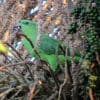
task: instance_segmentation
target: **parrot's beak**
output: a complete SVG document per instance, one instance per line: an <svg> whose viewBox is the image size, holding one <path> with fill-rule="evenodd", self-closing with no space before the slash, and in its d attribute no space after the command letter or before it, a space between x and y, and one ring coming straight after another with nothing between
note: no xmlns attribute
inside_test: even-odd
<svg viewBox="0 0 100 100"><path fill-rule="evenodd" d="M20 32L21 32L21 26L18 24L16 24L13 28L13 33Z"/></svg>
<svg viewBox="0 0 100 100"><path fill-rule="evenodd" d="M15 39L15 37L18 39L22 39L22 36L19 36L20 33L22 33L21 27L19 23L17 23L17 25L16 23L12 29L11 36L11 38Z"/></svg>

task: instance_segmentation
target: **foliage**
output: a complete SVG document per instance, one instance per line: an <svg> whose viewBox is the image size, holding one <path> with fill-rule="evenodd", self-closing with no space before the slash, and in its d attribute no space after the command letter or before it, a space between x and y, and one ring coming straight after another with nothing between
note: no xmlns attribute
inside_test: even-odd
<svg viewBox="0 0 100 100"><path fill-rule="evenodd" d="M99 40L100 36L99 34L100 30L99 31L100 23L100 17L99 19L100 14L98 4L100 3L99 1L89 0L79 0L79 1L76 7L72 10L71 15L71 16L73 19L71 25L70 23L70 28L68 29L68 33L73 34L74 34L78 31L84 43L84 48L82 56L81 68L80 77L79 75L80 79L81 88L80 86L82 93L81 91L81 96L85 97L83 95L85 94L85 96L87 95L86 91L88 87L88 92L89 90L89 88L96 89L97 86L96 83L97 80L99 84L100 83L99 80L99 75L96 74L99 72L99 69L96 73L94 69L98 69L99 63L100 65L100 59L98 60L99 55L100 57L100 38ZM95 90L94 94L96 94L96 90ZM87 88L85 89L83 91L83 88Z"/></svg>
<svg viewBox="0 0 100 100"><path fill-rule="evenodd" d="M0 53L8 54L7 53L8 51L6 46L0 41Z"/></svg>

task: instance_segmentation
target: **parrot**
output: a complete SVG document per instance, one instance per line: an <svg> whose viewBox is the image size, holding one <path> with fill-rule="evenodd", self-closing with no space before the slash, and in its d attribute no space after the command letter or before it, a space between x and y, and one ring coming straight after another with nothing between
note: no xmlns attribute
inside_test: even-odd
<svg viewBox="0 0 100 100"><path fill-rule="evenodd" d="M38 46L34 51L33 48L28 40L24 37L22 38L22 42L25 48L32 58L33 57L39 58L45 61L49 65L51 70L54 72L58 69L58 63L61 63L59 64L64 65L65 63L65 58L63 50L59 47L62 47L64 50L66 47L66 45L62 42L58 40L53 38L54 37L49 37L47 34L43 33L42 32L40 38ZM21 33L26 35L31 41L34 46L35 46L38 34L38 27L37 23L32 21L33 20L23 19L21 20L20 20L14 28L18 28L18 29ZM70 60L70 57L69 58Z"/></svg>

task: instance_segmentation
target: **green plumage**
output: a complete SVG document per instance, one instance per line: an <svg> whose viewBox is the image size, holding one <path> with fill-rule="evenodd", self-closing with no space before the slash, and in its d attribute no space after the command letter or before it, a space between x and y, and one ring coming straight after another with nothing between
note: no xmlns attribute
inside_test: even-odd
<svg viewBox="0 0 100 100"><path fill-rule="evenodd" d="M65 61L64 53L62 51L60 47L59 49L59 45L63 47L64 48L65 48L65 44L64 46L63 43L57 40L52 38L45 34L41 34L40 40L38 46L38 48L36 48L36 52L37 51L39 55L37 55L37 54L33 49L31 45L27 39L25 38L24 37L22 41L25 47L29 54L33 57L39 58L39 57L43 60L47 62L52 70L55 72L57 68L58 64L58 62L63 65L64 65ZM38 35L37 30L37 25L36 23L31 21L32 20L21 20L18 25L19 27L20 25L22 33L26 35L31 40L34 46L36 44L36 40ZM71 59L70 54L69 56L68 54L67 59L70 63ZM81 58L76 55L75 58L75 59L78 58L76 57ZM78 60L79 62L79 59Z"/></svg>
<svg viewBox="0 0 100 100"><path fill-rule="evenodd" d="M36 50L38 53L41 59L46 61L50 66L50 68L54 71L56 71L58 62L59 60L61 64L64 64L65 60L64 61L64 56L62 51L59 47L59 45L62 45L60 41L57 40L52 38L45 34L41 34L40 40L38 48L36 48ZM23 32L29 39L30 37L30 39L34 45L36 44L37 34L38 36L37 29L37 25L36 23L29 20L21 20L18 25L21 27L22 34ZM38 55L34 52L32 47L29 42L26 38L22 38L24 39L22 41L29 54L33 57L33 56L38 58Z"/></svg>

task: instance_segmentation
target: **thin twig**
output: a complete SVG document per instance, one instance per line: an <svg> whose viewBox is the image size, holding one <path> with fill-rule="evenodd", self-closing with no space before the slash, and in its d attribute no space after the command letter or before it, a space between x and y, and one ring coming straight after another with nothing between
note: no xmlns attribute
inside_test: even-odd
<svg viewBox="0 0 100 100"><path fill-rule="evenodd" d="M11 88L7 90L2 93L0 93L0 97L4 97L5 95L5 98L7 94L12 91L16 89L15 88Z"/></svg>
<svg viewBox="0 0 100 100"><path fill-rule="evenodd" d="M100 57L97 51L96 54L96 59L99 65L100 65Z"/></svg>
<svg viewBox="0 0 100 100"><path fill-rule="evenodd" d="M60 86L58 97L58 100L61 100L61 93L63 88L67 81L65 78L64 81Z"/></svg>
<svg viewBox="0 0 100 100"><path fill-rule="evenodd" d="M67 67L68 64L67 63L66 61L65 65L65 73L64 80L62 84L61 83L58 96L58 100L61 100L61 93L64 86L69 78L68 69L68 65ZM66 60L67 61L67 56L68 52L66 47L65 58L65 62Z"/></svg>
<svg viewBox="0 0 100 100"><path fill-rule="evenodd" d="M5 74L12 76L15 80L16 78L17 83L20 83L21 81L19 76L18 78L18 75L13 72L7 71L8 70L3 70L1 71L7 73ZM23 81L27 84L28 87L28 83L27 83L25 78L23 77L22 76Z"/></svg>
<svg viewBox="0 0 100 100"><path fill-rule="evenodd" d="M26 60L24 61L11 64L3 65L4 68L7 69L7 67L12 67L10 66L16 67L14 66L20 65L31 64L35 64L33 62L27 61Z"/></svg>
<svg viewBox="0 0 100 100"><path fill-rule="evenodd" d="M12 46L8 43L6 44L11 47L16 53L20 58L23 62L23 59L20 55L18 51ZM26 67L29 72L32 79L34 82L34 79L33 74L32 74L30 69L28 65L26 63L25 65ZM31 41L27 36L23 34L18 34L22 36L23 36L29 41L32 46L33 47L34 47ZM17 33L17 32L16 31L16 33Z"/></svg>
<svg viewBox="0 0 100 100"><path fill-rule="evenodd" d="M14 90L22 88L23 90L23 86L25 90L25 86L27 90L28 89L27 85L24 84L24 85L17 86L16 88L11 88L7 90L2 93L0 93L0 97L6 96L8 93Z"/></svg>
<svg viewBox="0 0 100 100"><path fill-rule="evenodd" d="M29 61L21 61L23 62L12 63L14 64L3 65L3 69L7 69L9 67L13 66L14 67L18 65L22 65L33 64L31 65L35 64ZM19 73L24 81L25 82L26 82L25 78ZM31 78L34 79L34 78L31 74ZM30 70L29 68L28 72L29 70ZM30 73L31 72L29 72L29 73Z"/></svg>
<svg viewBox="0 0 100 100"><path fill-rule="evenodd" d="M53 94L48 98L46 99L48 100L52 100L57 96L58 92L59 91L55 91L55 93L51 93Z"/></svg>
<svg viewBox="0 0 100 100"><path fill-rule="evenodd" d="M90 88L88 93L90 100L94 100L93 93L93 92L92 88Z"/></svg>
<svg viewBox="0 0 100 100"><path fill-rule="evenodd" d="M59 84L57 79L54 74L49 65L48 65L50 73L55 82L57 89L59 89Z"/></svg>
<svg viewBox="0 0 100 100"><path fill-rule="evenodd" d="M19 57L22 61L23 59L20 54L11 44L7 43L6 43L14 52L15 50L15 52Z"/></svg>

